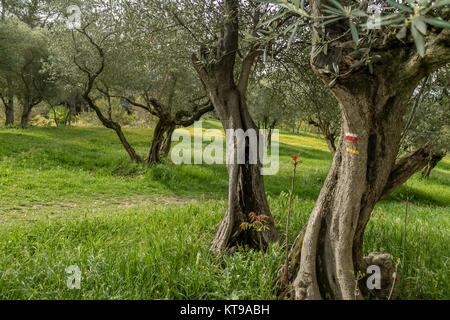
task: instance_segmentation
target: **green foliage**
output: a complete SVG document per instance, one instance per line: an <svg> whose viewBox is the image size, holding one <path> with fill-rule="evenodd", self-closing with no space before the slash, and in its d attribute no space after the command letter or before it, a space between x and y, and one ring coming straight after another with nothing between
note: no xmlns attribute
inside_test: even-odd
<svg viewBox="0 0 450 320"><path fill-rule="evenodd" d="M282 19L289 11L299 16L299 21L302 19L308 21L315 32L313 36L318 44L313 56L319 55L322 51L326 56L328 49L328 44L336 40L325 27L338 22L349 30L337 36L339 40L349 33L357 49L353 52L358 53L359 48L370 49L377 41L385 44L394 35L405 44L409 42L407 30L409 30L418 53L421 57L425 57L426 38L431 28L443 29L450 28L450 22L445 20L448 16L448 8L450 4L449 0L412 0L401 3L394 0L379 1L375 5L380 12L379 20L367 12L362 11L368 9L368 3L362 3L358 1L348 1L328 0L327 4L322 4L322 15L317 19L313 20L302 4L301 9L297 0L252 0L261 3L270 3L284 8L277 19ZM363 55L352 65L352 70L361 65L366 65L373 74L375 60L371 56ZM335 79L342 75L336 72ZM322 70L327 74L331 70ZM296 21L292 25L300 23ZM319 22L319 26L313 24ZM372 26L373 22L377 26Z"/></svg>

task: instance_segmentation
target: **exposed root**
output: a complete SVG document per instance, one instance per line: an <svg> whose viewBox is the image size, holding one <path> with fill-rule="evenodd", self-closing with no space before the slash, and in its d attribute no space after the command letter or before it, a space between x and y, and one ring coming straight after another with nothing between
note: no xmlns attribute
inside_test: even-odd
<svg viewBox="0 0 450 320"><path fill-rule="evenodd" d="M361 281L359 286L364 296L370 299L380 300L395 299L398 297L397 289L400 282L401 277L393 262L392 257L389 253L379 252L371 252L368 256L363 258L366 269L370 266L374 265L379 267L381 272L381 281L380 289L369 289L367 283L368 278L372 275L369 274L364 276Z"/></svg>

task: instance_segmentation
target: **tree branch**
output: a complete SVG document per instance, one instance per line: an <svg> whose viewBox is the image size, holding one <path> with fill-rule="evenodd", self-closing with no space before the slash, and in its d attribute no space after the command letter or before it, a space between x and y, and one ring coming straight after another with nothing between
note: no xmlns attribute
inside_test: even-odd
<svg viewBox="0 0 450 320"><path fill-rule="evenodd" d="M415 151L397 160L391 172L380 199L382 199L386 197L404 183L415 173L423 168L427 164L430 157L432 153L432 142L429 142L423 146Z"/></svg>
<svg viewBox="0 0 450 320"><path fill-rule="evenodd" d="M238 88L241 94L245 96L248 86L249 79L251 72L251 70L257 57L260 55L260 51L257 47L248 53L244 59L241 66L240 75L238 84Z"/></svg>
<svg viewBox="0 0 450 320"><path fill-rule="evenodd" d="M199 110L193 115L192 115L190 119L182 121L178 120L175 120L175 121L177 125L181 125L185 127L191 125L196 121L197 121L205 114L214 110L214 107L210 101L209 100L205 107Z"/></svg>

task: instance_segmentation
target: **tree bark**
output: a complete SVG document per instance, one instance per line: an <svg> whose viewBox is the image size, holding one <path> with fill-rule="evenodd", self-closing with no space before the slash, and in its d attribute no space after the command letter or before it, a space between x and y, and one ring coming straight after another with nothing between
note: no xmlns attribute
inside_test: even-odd
<svg viewBox="0 0 450 320"><path fill-rule="evenodd" d="M379 96L377 88L378 82L359 81L350 81L340 86L336 86L333 91L340 104L343 118L341 135L332 166L307 225L302 243L300 259L299 268L293 283L296 299L318 299L322 298L341 299L361 299L356 274L367 271L362 252L363 234L373 208L382 195L394 167L402 130L398 124L406 110L407 100L404 95L412 94L413 86L389 90L385 96ZM360 138L356 141L346 141L346 132L355 133Z"/></svg>
<svg viewBox="0 0 450 320"><path fill-rule="evenodd" d="M29 101L26 101L23 106L23 111L21 117L21 128L24 129L27 127L29 120L29 118L32 108Z"/></svg>
<svg viewBox="0 0 450 320"><path fill-rule="evenodd" d="M152 142L149 154L147 161L148 164L155 164L160 162L160 154L165 138L165 134L167 134L171 128L172 125L161 118L159 118L153 134Z"/></svg>
<svg viewBox="0 0 450 320"><path fill-rule="evenodd" d="M432 143L430 142L413 152L401 158L396 160L382 194L380 198L383 199L400 186L404 183L415 173L423 168L429 161L431 157L432 151Z"/></svg>
<svg viewBox="0 0 450 320"><path fill-rule="evenodd" d="M257 164L249 164L249 143L246 141L246 164L228 164L229 184L228 204L226 213L213 242L213 247L215 252L219 252L238 245L242 246L247 245L255 249L259 249L259 240L257 232L251 231L243 231L240 226L242 222L247 222L249 219L249 213L264 214L271 217L271 213L268 204L265 192L264 181L261 171L262 166L259 160ZM253 122L248 112L245 100L236 87L234 90L223 92L222 101L218 109L224 110L220 106L227 106L226 112L227 116L221 113L221 120L225 130L231 129L235 130L242 129L244 132L250 129L260 132ZM272 219L270 219L267 231L263 232L264 247L269 243L278 240L279 237ZM258 134L258 145L260 140L265 138ZM223 91L218 88L219 92ZM229 140L226 144L230 144Z"/></svg>
<svg viewBox="0 0 450 320"><path fill-rule="evenodd" d="M342 119L340 138L330 171L306 226L302 229L291 251L291 266L298 268L291 270L292 286L285 289L297 299L362 299L362 293L366 291L359 275L366 273L368 264L377 262L382 270L384 265L389 265L390 272L382 280L382 291L395 283L392 277L392 258L382 253L383 258L363 257L363 238L365 229L377 201L397 187L424 165L423 159L426 152L421 151L396 161L400 143L402 128L399 124L406 113L408 102L420 80L450 60L450 30L443 30L428 36L425 57L420 57L413 47L413 43L401 46L394 39L389 42L378 43L376 49L382 60L373 65L373 73L364 67L353 70L335 80L330 89L339 103ZM324 55L319 43L320 35L313 29L313 48L311 56L311 66L327 85L334 79L323 72L325 66L330 70L337 64L340 70L349 70L351 63L344 59L354 48L347 46L352 42L351 37L333 43ZM331 38L343 37L348 30L347 25L339 23L327 24L325 32L329 32ZM311 12L314 17L320 17L323 0L311 0Z"/></svg>
<svg viewBox="0 0 450 320"><path fill-rule="evenodd" d="M14 125L14 92L12 84L12 80L8 77L7 79L8 93L8 98L5 105L5 115L6 119L5 120L5 124L6 126L10 125Z"/></svg>
<svg viewBox="0 0 450 320"><path fill-rule="evenodd" d="M172 136L176 128L176 126L174 125L172 125L167 132L163 143L161 148L161 152L163 155L164 156L168 156L171 148L172 142Z"/></svg>
<svg viewBox="0 0 450 320"><path fill-rule="evenodd" d="M404 157L396 162L396 157L400 144L401 128L398 124L406 111L408 96L414 91L414 83L410 83L398 88L393 88L385 81L371 83L360 79L355 81L349 80L333 89L342 111L343 123L339 142L332 166L306 227L300 234L291 251L291 267L294 267L292 276L295 299L358 299L362 298L356 274L366 272L367 264L363 256L362 248L364 231L372 211L378 200L391 192L424 166L431 148L427 145L410 155ZM355 133L360 138L356 141L346 141L346 132ZM383 96L379 93L380 82L388 87L382 88ZM393 281L384 281L387 287Z"/></svg>
<svg viewBox="0 0 450 320"><path fill-rule="evenodd" d="M225 130L231 129L236 130L241 129L245 131L251 129L256 131L258 141L265 138L260 136L259 131L250 116L246 102L246 95L248 82L255 59L261 52L256 48L251 48L243 59L241 65L237 84L234 79L236 56L239 46L239 0L224 0L224 14L226 18L223 27L223 31L216 46L212 48L201 47L199 55L192 55L193 65L197 72L205 90ZM257 159L257 164L251 164L248 155L249 145L246 141L246 151L245 164L231 163L227 164L229 179L228 204L225 216L220 225L213 243L213 250L217 253L237 245L248 245L254 248L259 248L259 241L257 232L249 231L243 231L240 226L242 222L249 222L249 212L268 215L269 219L268 230L262 232L264 245L270 242L276 241L279 237L273 221L266 197L260 159ZM231 141L227 141L227 145L236 145Z"/></svg>
<svg viewBox="0 0 450 320"><path fill-rule="evenodd" d="M438 154L434 154L430 157L428 162L423 172L422 173L422 178L424 179L428 179L432 170L436 167L439 162L445 157L445 153L436 153Z"/></svg>

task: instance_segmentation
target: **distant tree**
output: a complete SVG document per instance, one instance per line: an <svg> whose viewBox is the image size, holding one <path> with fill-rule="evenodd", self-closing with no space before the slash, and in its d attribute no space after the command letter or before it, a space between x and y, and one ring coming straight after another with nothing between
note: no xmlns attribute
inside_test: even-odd
<svg viewBox="0 0 450 320"><path fill-rule="evenodd" d="M40 69L40 59L44 58L46 45L44 44L45 30L41 29L50 25L60 3L58 1L30 0L0 0L1 17L0 36L1 39L0 50L2 54L2 62L0 62L0 97L5 107L6 125L10 125L14 124L14 97L16 96L21 99L24 106L21 122L22 127L26 126L28 122L29 113L38 100L34 93L35 89L42 91L47 80L36 72ZM31 88L38 85L39 88Z"/></svg>
<svg viewBox="0 0 450 320"><path fill-rule="evenodd" d="M0 63L0 96L5 108L5 125L14 125L14 93L13 80L14 68L12 67L14 58L13 52L11 49L12 44L11 37L8 36L12 30L10 24L6 25L6 18L8 14L9 1L3 0L0 2L1 8L0 43L0 52L3 60Z"/></svg>
<svg viewBox="0 0 450 320"><path fill-rule="evenodd" d="M188 53L198 52L192 55L192 63L207 95L211 101L224 130L255 130L259 145L261 136L248 107L247 99L249 84L257 58L276 55L275 49L264 51L265 34L269 33L270 26L262 26L263 32L257 33L263 18L276 17L276 11L269 11L267 5L249 1L232 0L212 1L200 1L182 0L170 8L169 13L191 38L191 45L186 47ZM257 232L245 232L240 227L241 223L249 222L249 212L268 215L267 229L262 231L262 237L264 249L270 242L276 241L279 237L273 221L264 188L264 180L261 174L262 163L258 158L256 164L250 163L249 154L245 154L245 164L231 163L227 164L229 183L228 205L225 215L213 241L213 250L217 253L239 245L259 248L259 238ZM277 22L272 30L280 30L282 23ZM271 44L276 48L276 42L272 39ZM247 148L250 142L245 141Z"/></svg>
<svg viewBox="0 0 450 320"><path fill-rule="evenodd" d="M270 148L272 140L272 135L273 131L277 125L281 124L286 117L286 111L287 107L286 102L286 96L277 83L270 77L264 77L251 82L249 90L248 101L250 112L260 129L265 129L267 133L267 142Z"/></svg>
<svg viewBox="0 0 450 320"><path fill-rule="evenodd" d="M285 83L284 89L287 96L287 102L291 107L293 111L297 113L297 117L303 121L317 128L323 136L332 155L336 152L336 140L340 133L340 128L341 116L337 101L323 82L311 69L309 65L309 56L306 52L305 47L299 48L292 48L285 54L283 66L283 72L278 73L283 76L278 80Z"/></svg>
<svg viewBox="0 0 450 320"><path fill-rule="evenodd" d="M20 100L23 107L21 119L21 127L26 128L32 108L41 102L45 94L51 94L50 90L53 84L48 73L43 70L43 65L48 56L48 34L46 30L38 27L33 29L22 22L15 18L8 18L5 23L0 26L0 38L2 33L4 40L5 61L0 67L0 77L6 85L6 94L1 94L2 99L7 113L7 124L12 124L14 117L14 107L11 102L14 95Z"/></svg>

